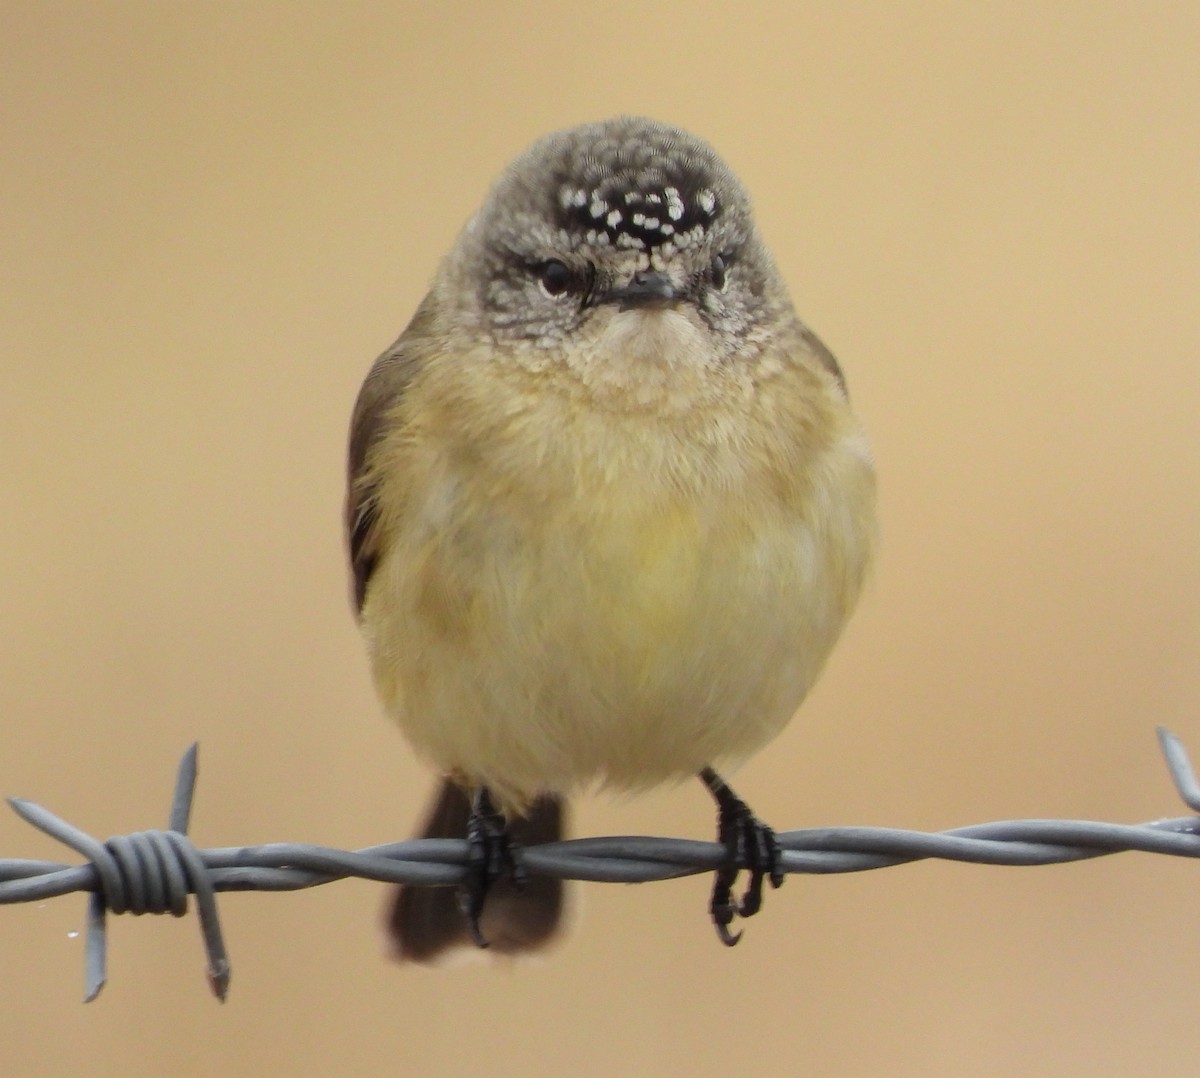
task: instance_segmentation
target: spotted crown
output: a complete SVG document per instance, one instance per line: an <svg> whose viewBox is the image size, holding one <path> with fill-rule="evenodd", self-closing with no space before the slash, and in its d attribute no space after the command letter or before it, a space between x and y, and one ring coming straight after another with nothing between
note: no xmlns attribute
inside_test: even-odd
<svg viewBox="0 0 1200 1078"><path fill-rule="evenodd" d="M558 190L558 199L563 226L569 230L584 232L589 242L642 249L654 247L669 241L679 246L700 238L719 210L717 193L711 188L687 182L693 178L678 169L675 182L668 182L672 173L658 168L611 176L590 188L566 181Z"/></svg>
<svg viewBox="0 0 1200 1078"><path fill-rule="evenodd" d="M539 245L552 248L562 243L636 250L680 250L704 243L717 225L736 240L750 231L748 198L738 181L707 143L679 128L648 119L628 116L578 126L544 137L516 160L497 184L483 210L482 229L502 249L517 251Z"/></svg>
<svg viewBox="0 0 1200 1078"><path fill-rule="evenodd" d="M666 243L681 247L699 239L723 209L720 188L730 182L724 167L708 145L677 128L634 117L625 117L569 131L556 146L560 153L554 178L558 224L568 232L584 235L588 242L645 250Z"/></svg>

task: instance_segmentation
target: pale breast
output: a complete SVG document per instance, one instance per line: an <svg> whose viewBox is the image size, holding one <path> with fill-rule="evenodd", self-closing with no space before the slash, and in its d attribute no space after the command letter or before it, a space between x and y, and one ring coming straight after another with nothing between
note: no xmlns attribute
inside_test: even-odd
<svg viewBox="0 0 1200 1078"><path fill-rule="evenodd" d="M595 780L633 789L694 772L705 765L749 755L778 732L801 703L854 605L869 556L873 526L873 475L854 419L831 390L821 407L830 430L789 432L775 420L766 440L737 436L745 416L724 417L731 435L701 445L668 424L563 406L553 418L514 410L485 447L409 438L385 466L406 469L406 494L363 612L382 698L416 747L442 768L491 787L501 801L514 807L540 790L566 790Z"/></svg>

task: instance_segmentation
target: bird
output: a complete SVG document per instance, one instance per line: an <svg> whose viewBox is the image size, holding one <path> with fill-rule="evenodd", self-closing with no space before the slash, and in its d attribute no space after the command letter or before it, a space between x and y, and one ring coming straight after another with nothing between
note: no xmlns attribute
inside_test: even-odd
<svg viewBox="0 0 1200 1078"><path fill-rule="evenodd" d="M800 318L758 229L745 186L706 141L679 127L635 115L560 130L540 138L504 170L456 239L406 328L369 370L354 405L349 438L345 520L353 600L381 705L442 778L421 833L468 840L463 882L455 887L399 886L386 922L399 959L432 964L472 944L509 956L539 951L557 936L565 911L562 883L524 871L521 848L563 837L568 799L597 788L636 792L697 775L714 798L726 863L715 872L708 912L723 943L739 941L732 924L762 906L764 881L782 883L779 842L721 776L762 748L786 726L814 683L860 596L876 542L875 467L837 360ZM749 875L743 896L734 897L739 870Z"/></svg>

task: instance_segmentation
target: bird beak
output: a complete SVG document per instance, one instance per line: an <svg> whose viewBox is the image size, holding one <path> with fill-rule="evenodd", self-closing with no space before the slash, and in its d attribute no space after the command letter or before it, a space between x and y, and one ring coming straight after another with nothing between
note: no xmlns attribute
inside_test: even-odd
<svg viewBox="0 0 1200 1078"><path fill-rule="evenodd" d="M658 272L640 271L634 275L631 281L623 287L609 289L598 300L602 303L616 303L622 311L637 308L656 308L670 306L683 297L683 293L677 288L666 274Z"/></svg>

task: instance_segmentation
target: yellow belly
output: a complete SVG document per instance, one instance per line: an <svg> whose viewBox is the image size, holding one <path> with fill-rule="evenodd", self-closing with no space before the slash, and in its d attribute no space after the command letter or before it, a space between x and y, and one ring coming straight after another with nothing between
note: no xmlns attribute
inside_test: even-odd
<svg viewBox="0 0 1200 1078"><path fill-rule="evenodd" d="M440 459L417 473L406 519L376 570L363 615L380 695L417 749L444 770L489 787L503 806L516 808L540 791L566 791L595 781L631 789L689 775L705 766L747 757L781 730L810 688L856 600L870 547L871 471L857 432L817 455L795 491L743 474L738 482L689 483L630 454L565 484L515 488Z"/></svg>

